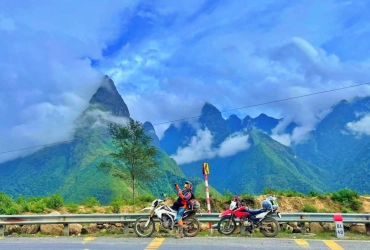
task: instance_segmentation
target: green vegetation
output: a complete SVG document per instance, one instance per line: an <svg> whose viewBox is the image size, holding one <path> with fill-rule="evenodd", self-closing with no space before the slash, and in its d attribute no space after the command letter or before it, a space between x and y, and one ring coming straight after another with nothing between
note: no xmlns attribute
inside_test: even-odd
<svg viewBox="0 0 370 250"><path fill-rule="evenodd" d="M137 197L135 203L130 197L118 196L113 199L106 208L98 208L103 207L97 199L91 196L79 203L72 203L64 204L63 198L58 193L47 197L32 197L26 198L21 196L14 200L12 197L0 191L0 214L5 214L10 215L28 213L46 213L55 210L71 213L94 213L98 211L103 211L107 213L136 212L135 206L139 209L149 206L153 200L160 197L149 195L142 195ZM326 197L322 202L329 202L332 200L331 205L324 209L318 209L310 203L311 196L309 194L302 197L302 193L286 190L280 191L279 190L265 190L264 195L278 195L278 204L279 198L288 197L292 197L308 199L300 209L304 212L312 213L321 212L331 213L336 212L350 213L355 211L359 211L362 205L357 192L349 189L344 189L328 194L319 194L318 198ZM224 195L211 196L211 206L213 212L220 212L227 208L234 196L231 192L225 191ZM259 208L260 206L258 197L248 194L241 194L237 196L242 203L252 208ZM203 211L206 207L206 199L202 197L197 197L201 204ZM171 196L167 195L168 202L173 201L178 197L175 195ZM336 203L342 204L339 209ZM134 210L130 211L132 206L134 206ZM292 196L295 192L297 196Z"/></svg>
<svg viewBox="0 0 370 250"><path fill-rule="evenodd" d="M88 197L86 200L81 203L83 205L92 208L90 207L99 206L101 205L99 201L94 197Z"/></svg>
<svg viewBox="0 0 370 250"><path fill-rule="evenodd" d="M49 197L34 197L26 198L22 196L18 197L15 201L4 193L0 193L0 214L6 214L10 215L15 214L20 214L29 212L34 213L41 213L49 209L58 209L64 206L63 198L58 194L55 194Z"/></svg>
<svg viewBox="0 0 370 250"><path fill-rule="evenodd" d="M359 195L357 191L351 190L347 188L345 188L333 193L332 194L332 200L337 202L343 205L342 210L343 213L349 213L347 212L357 211L361 208L362 204L360 200L359 199Z"/></svg>
<svg viewBox="0 0 370 250"><path fill-rule="evenodd" d="M268 195L280 196L289 197L307 197L307 195L303 193L295 191L289 190L277 190L266 188L263 190L263 194Z"/></svg>
<svg viewBox="0 0 370 250"><path fill-rule="evenodd" d="M63 198L62 196L58 194L55 194L50 197L46 198L45 202L47 207L51 209L57 209L63 206L64 204Z"/></svg>
<svg viewBox="0 0 370 250"><path fill-rule="evenodd" d="M116 197L110 204L110 205L112 208L112 212L115 213L119 213L120 211L120 207L123 206L123 202L121 197Z"/></svg>
<svg viewBox="0 0 370 250"><path fill-rule="evenodd" d="M137 121L130 120L130 121L125 127L118 124L109 124L109 131L113 139L113 143L118 151L109 154L116 160L116 163L104 162L99 165L101 169L112 174L116 178L124 180L129 180L132 188L132 195L134 203L135 201L135 188L142 182L147 182L156 178L155 169L158 165L158 163L155 159L157 152L157 148L151 145L152 138L145 133L145 129L141 123Z"/></svg>
<svg viewBox="0 0 370 250"><path fill-rule="evenodd" d="M311 204L304 204L303 211L303 212L312 213L316 213L319 211Z"/></svg>

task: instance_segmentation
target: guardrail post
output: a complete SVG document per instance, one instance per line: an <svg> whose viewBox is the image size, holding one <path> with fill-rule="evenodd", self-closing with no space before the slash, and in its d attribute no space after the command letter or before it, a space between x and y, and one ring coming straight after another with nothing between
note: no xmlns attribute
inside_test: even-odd
<svg viewBox="0 0 370 250"><path fill-rule="evenodd" d="M245 229L244 225L242 225L241 221L239 224L240 229L240 233L241 235L245 234Z"/></svg>
<svg viewBox="0 0 370 250"><path fill-rule="evenodd" d="M305 222L300 222L301 234L306 234Z"/></svg>
<svg viewBox="0 0 370 250"><path fill-rule="evenodd" d="M0 237L4 237L4 234L6 225L0 225Z"/></svg>
<svg viewBox="0 0 370 250"><path fill-rule="evenodd" d="M123 223L123 233L125 234L129 234L129 224L127 223Z"/></svg>
<svg viewBox="0 0 370 250"><path fill-rule="evenodd" d="M69 234L69 224L64 224L64 229L63 230L64 236L67 236L68 238Z"/></svg>
<svg viewBox="0 0 370 250"><path fill-rule="evenodd" d="M368 224L365 224L366 232L367 235L370 235L370 224L366 223Z"/></svg>

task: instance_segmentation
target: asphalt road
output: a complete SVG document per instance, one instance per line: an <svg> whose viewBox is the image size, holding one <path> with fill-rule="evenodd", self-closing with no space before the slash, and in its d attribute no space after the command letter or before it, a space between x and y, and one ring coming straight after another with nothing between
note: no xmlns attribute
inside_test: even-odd
<svg viewBox="0 0 370 250"><path fill-rule="evenodd" d="M340 240L301 240L270 238L246 238L224 237L201 237L177 239L173 238L120 238L98 237L99 238L89 237L85 238L79 237L36 237L5 237L0 239L0 249L3 250L45 249L60 250L69 249L73 250L77 249L86 250L108 250L112 249L153 250L157 249L162 250L178 249L201 250L252 249L277 250L278 249L300 249L351 250L363 250L370 249L370 241Z"/></svg>

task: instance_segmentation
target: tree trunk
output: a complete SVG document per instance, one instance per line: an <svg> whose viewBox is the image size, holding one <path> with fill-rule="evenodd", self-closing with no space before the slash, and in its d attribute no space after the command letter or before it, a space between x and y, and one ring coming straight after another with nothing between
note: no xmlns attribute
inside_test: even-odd
<svg viewBox="0 0 370 250"><path fill-rule="evenodd" d="M133 204L135 204L135 178L133 178L133 187L132 185L133 193Z"/></svg>

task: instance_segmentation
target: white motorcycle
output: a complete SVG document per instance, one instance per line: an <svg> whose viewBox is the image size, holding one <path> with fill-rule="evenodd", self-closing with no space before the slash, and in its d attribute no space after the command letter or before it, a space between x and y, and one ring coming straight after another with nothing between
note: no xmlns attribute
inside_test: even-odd
<svg viewBox="0 0 370 250"><path fill-rule="evenodd" d="M178 229L178 224L174 221L177 215L177 211L172 209L164 203L167 199L155 199L150 206L143 209L141 211L149 210L150 214L139 217L135 222L134 227L134 231L138 237L150 237L154 233L155 229L155 218L158 218L161 226L164 229L169 230ZM183 231L184 235L188 237L194 237L199 233L200 229L200 224L198 220L195 216L197 209L186 209L182 217L184 230Z"/></svg>

